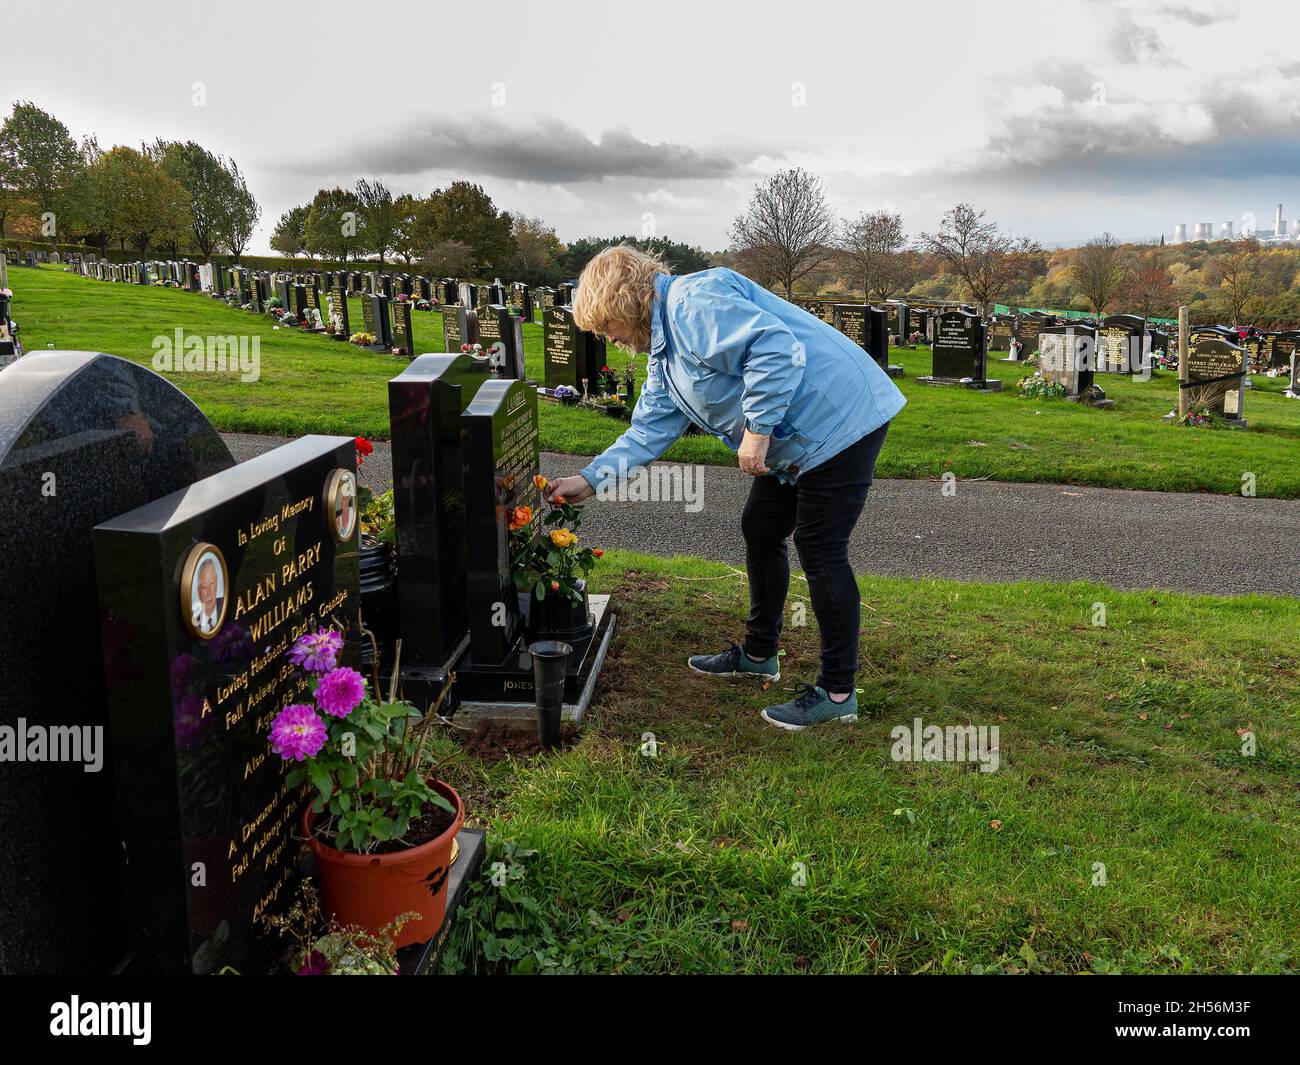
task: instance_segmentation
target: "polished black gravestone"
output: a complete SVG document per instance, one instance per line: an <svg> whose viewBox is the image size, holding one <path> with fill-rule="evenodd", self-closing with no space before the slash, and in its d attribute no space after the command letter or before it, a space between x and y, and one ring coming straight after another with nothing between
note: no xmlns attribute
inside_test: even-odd
<svg viewBox="0 0 1300 1065"><path fill-rule="evenodd" d="M266 287L264 279L255 273L250 279L249 301L253 312L261 314L265 312L266 296Z"/></svg>
<svg viewBox="0 0 1300 1065"><path fill-rule="evenodd" d="M1048 319L1032 314L1022 314L1016 319L1013 336L1022 345L1019 354L1021 359L1038 352L1039 334L1045 326L1054 324L1054 319Z"/></svg>
<svg viewBox="0 0 1300 1065"><path fill-rule="evenodd" d="M346 341L351 337L350 328L349 311L346 286L340 281L334 288L332 294L329 298L329 314L326 324L329 335L335 340Z"/></svg>
<svg viewBox="0 0 1300 1065"><path fill-rule="evenodd" d="M389 312L389 301L385 295L372 293L362 295L364 330L375 337L375 343L364 346L366 350L377 351L391 351L393 344L392 328Z"/></svg>
<svg viewBox="0 0 1300 1065"><path fill-rule="evenodd" d="M887 316L885 311L865 304L836 304L833 308L831 324L864 349L891 378L904 376L903 366L888 364L888 341Z"/></svg>
<svg viewBox="0 0 1300 1065"><path fill-rule="evenodd" d="M247 976L266 973L283 944L259 925L259 918L286 910L301 878L297 825L311 789L284 785L286 765L269 747L269 726L280 708L310 699L306 676L288 666L286 654L296 636L328 625L347 630L359 610L359 551L354 439L308 435L97 526L93 535L109 686L116 788L127 874L131 973L209 974L229 966ZM348 641L339 664L359 666L359 646Z"/></svg>
<svg viewBox="0 0 1300 1065"><path fill-rule="evenodd" d="M0 372L0 492L8 507L0 571L0 726L83 726L108 739L107 698L90 531L101 522L234 464L227 447L192 402L164 378L131 361L92 352L36 351ZM0 839L6 859L0 866L0 972L105 973L119 962L126 950L122 855L113 786L112 749L98 772L85 772L79 762L5 762L0 777Z"/></svg>
<svg viewBox="0 0 1300 1065"><path fill-rule="evenodd" d="M996 315L989 323L987 327L988 339L988 350L1005 352L1010 350L1010 345L1014 335L1015 321L1013 317L1005 315Z"/></svg>
<svg viewBox="0 0 1300 1065"><path fill-rule="evenodd" d="M522 337L521 320L512 316L506 306L490 305L479 309L476 316L477 321L478 339L485 353L489 355L499 377L522 380L526 378Z"/></svg>
<svg viewBox="0 0 1300 1065"><path fill-rule="evenodd" d="M410 301L398 300L392 304L393 320L393 351L408 359L415 357L414 339L412 325L412 309Z"/></svg>
<svg viewBox="0 0 1300 1065"><path fill-rule="evenodd" d="M489 362L461 354L424 354L388 385L398 563L399 630L403 641L403 666L443 666L462 644L468 626L464 470L465 454L462 447L462 413L484 384L492 379Z"/></svg>
<svg viewBox="0 0 1300 1065"><path fill-rule="evenodd" d="M508 526L515 508L529 507L535 521L540 520L541 497L534 480L539 471L537 391L520 380L492 380L482 384L462 415L465 462L464 486L466 520L470 654L479 665L499 665L515 647L523 628L512 574Z"/></svg>
<svg viewBox="0 0 1300 1065"><path fill-rule="evenodd" d="M1300 338L1300 332L1294 331L1283 331L1271 334L1268 340L1267 348L1269 368L1284 370L1290 368L1292 355L1297 349L1297 342Z"/></svg>
<svg viewBox="0 0 1300 1065"><path fill-rule="evenodd" d="M919 382L929 384L955 384L981 390L995 391L1001 389L1001 380L986 380L986 344L985 327L978 314L959 310L944 312L938 316L932 347L932 376L916 378Z"/></svg>
<svg viewBox="0 0 1300 1065"><path fill-rule="evenodd" d="M459 305L442 305L441 310L444 350L448 354L459 354L463 346L479 342L477 313L473 310Z"/></svg>
<svg viewBox="0 0 1300 1065"><path fill-rule="evenodd" d="M1244 427L1244 386L1248 369L1245 349L1216 336L1206 336L1189 345L1187 357L1188 382L1180 382L1180 388L1184 389L1188 408L1198 411L1208 409L1211 413L1219 415L1235 426Z"/></svg>
<svg viewBox="0 0 1300 1065"><path fill-rule="evenodd" d="M1111 373L1139 373L1149 358L1149 348L1145 340L1146 334L1145 319L1130 314L1117 314L1104 317L1099 323L1096 330L1097 359L1094 369L1098 372Z"/></svg>
<svg viewBox="0 0 1300 1065"><path fill-rule="evenodd" d="M544 370L543 385L549 390L565 385L581 393L595 394L596 378L605 361L605 342L591 333L579 329L574 321L572 308L565 306L553 306L543 313L543 348Z"/></svg>

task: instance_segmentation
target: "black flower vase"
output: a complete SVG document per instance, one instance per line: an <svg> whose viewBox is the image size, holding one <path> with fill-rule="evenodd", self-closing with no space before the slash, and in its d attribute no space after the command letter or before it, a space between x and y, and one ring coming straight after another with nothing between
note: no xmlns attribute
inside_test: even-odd
<svg viewBox="0 0 1300 1065"><path fill-rule="evenodd" d="M591 637L593 628L586 582L580 579L574 583L581 597L576 601L567 595L549 591L544 598L539 598L534 590L530 597L527 631L530 641L562 641L572 644Z"/></svg>
<svg viewBox="0 0 1300 1065"><path fill-rule="evenodd" d="M360 579L359 586L362 618L365 626L373 634L382 658L388 658L396 624L397 607L393 549L389 543L382 542L369 546L363 543L360 550ZM362 662L368 670L374 659L374 647L369 639L362 635L360 642Z"/></svg>

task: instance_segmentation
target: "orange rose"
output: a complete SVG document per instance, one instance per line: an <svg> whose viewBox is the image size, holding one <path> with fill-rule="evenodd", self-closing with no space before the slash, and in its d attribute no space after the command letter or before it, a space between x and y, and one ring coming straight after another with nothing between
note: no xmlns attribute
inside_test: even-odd
<svg viewBox="0 0 1300 1065"><path fill-rule="evenodd" d="M556 580L552 580L551 585L551 589L554 591L558 591L560 586L559 582Z"/></svg>
<svg viewBox="0 0 1300 1065"><path fill-rule="evenodd" d="M533 480L535 485L539 491L544 491L547 487L549 482L545 477L539 474L534 476Z"/></svg>
<svg viewBox="0 0 1300 1065"><path fill-rule="evenodd" d="M598 558L603 557L604 552L603 549L593 549L592 553L594 557Z"/></svg>
<svg viewBox="0 0 1300 1065"><path fill-rule="evenodd" d="M530 507L524 506L514 508L509 525L510 531L515 531L527 525L532 520L532 511Z"/></svg>

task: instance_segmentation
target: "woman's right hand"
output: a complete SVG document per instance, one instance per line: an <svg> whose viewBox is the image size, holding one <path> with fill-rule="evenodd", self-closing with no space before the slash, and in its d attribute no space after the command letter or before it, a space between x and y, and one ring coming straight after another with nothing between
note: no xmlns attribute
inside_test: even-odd
<svg viewBox="0 0 1300 1065"><path fill-rule="evenodd" d="M549 482L544 494L547 503L555 503L557 496L570 503L577 503L594 496L595 492L584 476L574 475Z"/></svg>

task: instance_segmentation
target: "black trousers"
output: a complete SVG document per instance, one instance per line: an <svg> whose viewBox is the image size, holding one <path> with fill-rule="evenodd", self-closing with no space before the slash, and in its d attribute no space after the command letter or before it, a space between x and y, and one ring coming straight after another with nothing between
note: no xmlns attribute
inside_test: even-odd
<svg viewBox="0 0 1300 1065"><path fill-rule="evenodd" d="M848 555L849 538L864 508L876 464L888 427L887 423L788 485L769 474L755 478L741 517L751 602L744 644L745 653L761 660L777 653L789 583L788 539L793 535L799 558L808 580L811 601L821 634L821 670L816 684L829 692L851 691L857 667L860 624L860 596Z"/></svg>

